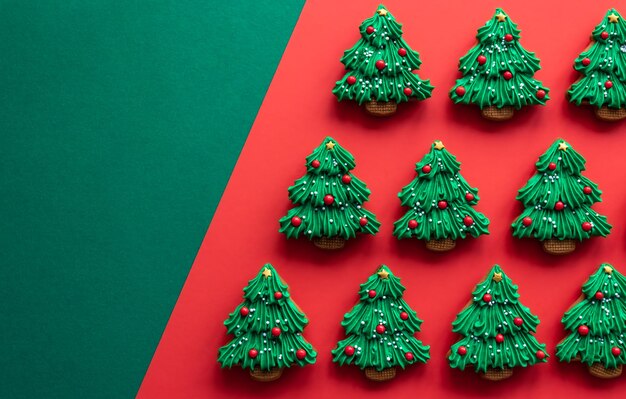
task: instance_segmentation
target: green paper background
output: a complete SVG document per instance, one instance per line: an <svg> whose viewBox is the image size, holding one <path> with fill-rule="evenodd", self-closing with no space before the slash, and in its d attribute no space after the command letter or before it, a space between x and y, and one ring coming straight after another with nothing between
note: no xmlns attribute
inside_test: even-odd
<svg viewBox="0 0 626 399"><path fill-rule="evenodd" d="M0 184L1 255L0 397L59 397L120 398L135 395L232 169L301 10L303 1L277 3L269 0L234 2L200 1L3 1L0 5Z"/></svg>

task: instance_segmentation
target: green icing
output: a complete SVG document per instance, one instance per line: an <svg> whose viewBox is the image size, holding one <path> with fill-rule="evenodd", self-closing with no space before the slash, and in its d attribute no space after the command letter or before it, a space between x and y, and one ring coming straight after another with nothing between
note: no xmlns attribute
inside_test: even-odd
<svg viewBox="0 0 626 399"><path fill-rule="evenodd" d="M589 365L599 363L608 368L615 368L621 364L626 364L626 348L624 335L626 331L626 278L609 264L603 264L589 279L582 287L583 298L569 309L564 315L562 322L565 328L572 332L557 347L556 354L560 360L569 362L578 359ZM577 329L581 326L588 326L588 335L580 334ZM617 356L612 353L613 348L619 348L621 353ZM595 298L596 292L602 292L603 298L599 300Z"/></svg>
<svg viewBox="0 0 626 399"><path fill-rule="evenodd" d="M455 103L474 104L482 108L490 106L502 107L509 106L519 109L523 106L540 104L544 105L549 98L548 94L549 90L539 81L533 78L534 73L540 69L539 60L533 52L529 52L523 48L519 42L520 36L520 31L515 23L505 14L503 10L498 8L493 16L477 33L478 44L472 48L460 59L459 69L464 76L457 80L450 92L450 97ZM503 74L507 71L511 72L513 77L507 81ZM481 55L486 57L486 61L483 65L479 64L478 59ZM462 96L457 93L457 87L462 87L466 90ZM539 98L537 93L541 89L545 94L544 98ZM506 34L512 35L513 41L505 41ZM497 17L500 13L506 17L501 23Z"/></svg>
<svg viewBox="0 0 626 399"><path fill-rule="evenodd" d="M597 107L622 108L626 107L626 22L615 9L609 9L603 20L595 28L592 33L592 45L575 59L574 69L580 72L583 76L571 86L568 92L569 101L576 104L587 103ZM609 15L618 16L617 22L610 22ZM609 36L606 40L601 37L603 32L607 32ZM604 85L608 81L612 82L612 87L608 88ZM582 61L589 59L589 64L585 66Z"/></svg>
<svg viewBox="0 0 626 399"><path fill-rule="evenodd" d="M229 334L233 335L234 339L220 349L218 359L222 366L230 368L235 365L239 365L243 368L251 369L258 368L265 370L288 367L294 364L301 366L315 363L317 353L301 334L308 321L306 317L292 300L288 291L287 285L283 283L278 274L271 264L266 264L244 289L244 302L240 304L224 323ZM300 349L305 350L306 356L302 359L297 359L296 352ZM281 332L278 337L272 335L271 330L275 327L280 328ZM255 349L259 352L255 359L249 355L250 349ZM245 307L250 312L246 315L242 315L240 310ZM278 299L274 296L276 292L282 293L282 298ZM268 270L271 275L267 276Z"/></svg>
<svg viewBox="0 0 626 399"><path fill-rule="evenodd" d="M333 93L340 101L345 99L354 100L361 104L372 99L383 102L395 101L399 103L407 101L411 98L421 100L430 97L433 89L429 80L422 80L415 72L421 64L418 52L412 50L402 38L402 27L388 11L385 16L380 13L387 11L381 4L374 16L365 20L360 26L361 39L350 49L345 51L341 60L347 71L343 78L336 83ZM386 61L386 67L380 71L375 65L378 60ZM349 84L347 79L352 76L357 80L354 84ZM367 33L367 28L371 26L375 29L374 33ZM404 88L411 88L411 93L407 95ZM402 57L400 49L404 49L407 53Z"/></svg>
<svg viewBox="0 0 626 399"><path fill-rule="evenodd" d="M605 236L609 233L612 226L607 223L605 216L600 215L591 209L591 205L601 201L601 193L596 184L580 174L585 168L585 159L563 140L558 139L539 159L536 165L537 172L519 192L516 198L522 203L525 209L519 217L512 224L514 236L519 238L528 237L533 237L541 241L551 239L575 239L580 240L596 236ZM564 204L564 210L555 210L555 204L560 201ZM591 223L592 229L588 231L583 230L583 223ZM528 226L524 226L524 220L528 216L533 222ZM556 164L556 169L550 170L550 163ZM585 194L585 187L591 190L589 194ZM559 149L566 145L567 149Z"/></svg>
<svg viewBox="0 0 626 399"><path fill-rule="evenodd" d="M347 239L355 237L358 232L374 235L378 232L380 225L373 213L362 207L363 203L368 200L370 192L365 183L349 172L355 167L354 157L330 137L326 137L320 146L306 158L307 174L298 180L288 190L290 199L296 206L289 211L286 216L280 219L280 232L285 234L289 238L297 238L302 235L310 239L317 237L330 237L339 236ZM324 203L325 195L333 195L334 201L330 206ZM291 220L295 217L301 218L301 225L295 225ZM345 184L343 176L349 176L350 181ZM312 165L315 160L321 164L316 168ZM367 219L367 224L361 225L361 218ZM335 145L330 149L326 145L330 143Z"/></svg>
<svg viewBox="0 0 626 399"><path fill-rule="evenodd" d="M539 344L533 335L539 322L537 316L531 314L529 309L518 301L519 295L517 291L518 287L507 277L499 266L495 265L489 273L486 279L477 286L472 295L472 300L469 305L460 312L453 323L453 331L464 336L461 340L452 345L449 357L450 367L463 370L470 365L477 372L484 372L488 369L499 369L520 366L524 367L541 362L546 362L548 357L544 344ZM497 333L504 335L504 341L499 344L496 340ZM485 302L483 298L485 294L491 294L491 302ZM518 327L513 321L519 317L524 322ZM542 360L537 355L537 351L542 351L545 356ZM462 346L467 350L463 356L458 350ZM496 272L502 279L497 281Z"/></svg>
<svg viewBox="0 0 626 399"><path fill-rule="evenodd" d="M473 209L479 199L476 188L472 188L459 173L460 169L460 164L453 155L444 148L440 141L435 141L432 145L430 150L416 166L417 177L410 183L402 189L398 195L402 206L411 208L405 215L394 223L394 234L398 239L411 238L416 238L420 240L427 240L449 238L455 240L461 238L465 238L468 234L475 237L488 233L489 220L481 213ZM447 203L446 209L440 209L437 203L444 199ZM469 225L464 224L464 219L468 216L472 218L473 223ZM419 223L416 228L410 228L409 223L412 219ZM422 169L425 166L431 167L430 172L424 173ZM466 194L471 194L474 199L466 200Z"/></svg>
<svg viewBox="0 0 626 399"><path fill-rule="evenodd" d="M333 361L341 365L348 364L353 364L363 369L367 367L373 367L380 371L387 368L398 366L404 368L408 365L418 362L425 363L429 358L429 348L413 336L419 331L422 321L402 298L405 288L387 266L381 265L377 272L370 277L360 288L359 294L360 300L344 317L342 324L348 337L338 342L337 347L332 351ZM345 352L348 346L354 347L354 354L350 355ZM381 334L375 329L380 325L385 326L385 331ZM368 295L372 289L376 294L373 298ZM406 356L410 352L413 356L412 360L408 360ZM406 312L406 321L401 318L402 312Z"/></svg>

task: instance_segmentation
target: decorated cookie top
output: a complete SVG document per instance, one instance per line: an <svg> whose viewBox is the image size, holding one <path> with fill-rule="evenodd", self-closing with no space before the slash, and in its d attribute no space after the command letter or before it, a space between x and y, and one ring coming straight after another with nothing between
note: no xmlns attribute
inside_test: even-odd
<svg viewBox="0 0 626 399"><path fill-rule="evenodd" d="M342 324L345 330L347 338L339 342L332 352L334 361L341 365L348 364L353 364L363 369L367 367L373 367L380 371L387 368L398 366L404 368L408 365L418 362L424 363L429 357L429 346L425 346L413 336L419 330L422 322L415 313L402 298L405 288L387 266L382 265L367 281L360 286L359 295L359 301L352 310L345 314Z"/></svg>
<svg viewBox="0 0 626 399"><path fill-rule="evenodd" d="M301 366L314 363L317 354L311 345L302 337L302 332L308 321L306 317L292 300L287 287L271 264L266 264L244 289L244 302L240 304L224 323L229 334L233 335L234 339L219 350L218 360L224 368L239 365L243 368L267 370L288 367L294 364Z"/></svg>
<svg viewBox="0 0 626 399"><path fill-rule="evenodd" d="M457 316L453 324L453 331L464 337L452 346L449 358L450 367L463 370L467 367L473 367L476 372L485 372L489 369L499 369L533 365L539 362L546 362L548 356L544 344L540 344L533 335L539 323L539 319L526 307L519 302L518 289L498 265L495 265L488 274L486 279L477 285L470 302Z"/></svg>
<svg viewBox="0 0 626 399"><path fill-rule="evenodd" d="M608 368L615 368L619 365L626 363L626 299L626 278L621 274L610 264L602 264L599 268L582 287L582 298L566 312L562 320L564 327L572 333L557 345L557 357L562 361L579 360L589 365L599 363Z"/></svg>

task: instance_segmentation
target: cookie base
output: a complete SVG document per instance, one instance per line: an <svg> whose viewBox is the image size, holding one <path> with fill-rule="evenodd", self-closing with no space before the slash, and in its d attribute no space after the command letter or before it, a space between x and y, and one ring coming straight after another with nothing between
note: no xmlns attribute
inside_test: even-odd
<svg viewBox="0 0 626 399"><path fill-rule="evenodd" d="M252 369L249 373L252 379L256 381L265 382L269 382L274 381L280 378L282 374L283 370L282 368L273 368L268 371L266 370L262 370L258 369Z"/></svg>
<svg viewBox="0 0 626 399"><path fill-rule="evenodd" d="M365 103L365 110L370 114L374 116L383 117L389 116L395 113L397 108L397 105L395 101L385 102L377 102L376 100L372 100Z"/></svg>
<svg viewBox="0 0 626 399"><path fill-rule="evenodd" d="M613 108L609 108L603 105L603 107L595 109L595 114L598 119L611 122L616 121L622 120L622 119L626 118L626 108L619 108L617 109Z"/></svg>
<svg viewBox="0 0 626 399"><path fill-rule="evenodd" d="M384 369L379 371L372 367L368 367L364 369L365 377L373 381L381 382L390 380L394 378L396 374L396 368L394 367Z"/></svg>
<svg viewBox="0 0 626 399"><path fill-rule="evenodd" d="M426 243L426 248L432 251L439 252L445 252L454 249L456 245L455 241L449 238L438 240L428 240Z"/></svg>
<svg viewBox="0 0 626 399"><path fill-rule="evenodd" d="M544 240L542 244L544 251L550 254L557 255L563 255L568 254L574 251L576 247L576 242L573 240Z"/></svg>
<svg viewBox="0 0 626 399"><path fill-rule="evenodd" d="M481 115L486 119L494 121L504 121L512 118L514 114L515 109L513 107L507 106L500 108L493 106L489 106L481 109Z"/></svg>
<svg viewBox="0 0 626 399"><path fill-rule="evenodd" d="M480 374L482 378L487 380L494 381L500 381L511 377L513 373L513 369L504 367L506 368L500 369L489 369L484 373Z"/></svg>
<svg viewBox="0 0 626 399"><path fill-rule="evenodd" d="M590 366L588 366L588 370L590 374L596 377L604 379L609 379L619 377L622 373L622 366L621 364L614 368L605 368L601 363L595 363Z"/></svg>
<svg viewBox="0 0 626 399"><path fill-rule="evenodd" d="M345 243L345 239L339 236L333 237L324 237L314 238L313 241L314 245L321 249L332 250L340 249L344 247Z"/></svg>

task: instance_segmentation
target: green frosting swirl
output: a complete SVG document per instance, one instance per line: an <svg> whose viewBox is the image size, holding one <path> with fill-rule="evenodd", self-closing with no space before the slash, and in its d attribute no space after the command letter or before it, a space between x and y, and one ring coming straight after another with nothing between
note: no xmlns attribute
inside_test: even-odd
<svg viewBox="0 0 626 399"><path fill-rule="evenodd" d="M421 240L427 240L449 238L455 240L459 238L463 239L468 235L475 237L488 233L489 220L481 213L473 209L479 199L476 188L471 188L460 173L460 165L455 156L448 152L439 141L435 141L432 145L430 150L416 166L417 177L400 191L398 195L402 206L411 208L405 215L394 223L394 234L398 239L413 238ZM447 203L446 209L440 209L437 203L444 199ZM416 228L410 228L409 223L412 219L419 223ZM464 219L468 216L472 218L473 224L465 225ZM422 172L424 166L432 168L428 173ZM469 200L465 197L469 193L474 197Z"/></svg>
<svg viewBox="0 0 626 399"><path fill-rule="evenodd" d="M344 317L342 324L348 337L338 342L337 347L332 351L333 361L341 365L348 364L353 364L361 368L373 367L380 371L387 368L398 366L404 368L408 365L418 362L425 363L429 358L429 346L424 346L414 335L420 328L422 321L402 298L405 288L387 266L381 265L377 272L370 277L360 288L359 294L360 300ZM382 333L376 332L379 325L384 326L386 330ZM354 348L354 354L346 353L346 346ZM412 359L407 359L407 353L412 354ZM374 291L374 296L370 298L370 291ZM401 318L404 311L406 320Z"/></svg>
<svg viewBox="0 0 626 399"><path fill-rule="evenodd" d="M287 285L283 283L278 274L271 264L265 264L257 275L244 289L244 302L240 304L224 323L228 333L235 337L228 344L220 348L218 359L223 368L238 365L245 369L253 369L258 367L262 370L289 367L294 364L301 366L315 363L317 353L301 334L308 321L306 317L290 298ZM307 353L303 359L298 359L296 354L299 349L303 349ZM281 331L279 336L273 336L271 332L274 327L278 327ZM255 359L248 354L251 349L256 349L258 353ZM248 314L241 314L241 308L247 308ZM281 298L274 297L277 292L282 294Z"/></svg>
<svg viewBox="0 0 626 399"><path fill-rule="evenodd" d="M477 36L478 44L472 48L460 60L459 69L464 76L457 80L450 92L450 97L455 103L474 104L482 108L489 106L495 106L499 108L510 106L519 109L523 106L540 104L544 105L549 98L548 94L549 90L539 81L533 78L534 73L540 69L539 60L535 54L524 49L519 42L520 36L520 31L517 26L506 14L502 9L498 8L492 18L486 22L486 26L479 28ZM479 56L486 56L486 62L482 65L477 61ZM512 79L506 80L503 74L508 71L512 73ZM513 35L511 41L504 40L507 34ZM460 87L464 88L464 93L460 94L456 89ZM504 15L504 21L499 21L498 15ZM543 91L544 97L538 96L539 89Z"/></svg>
<svg viewBox="0 0 626 399"><path fill-rule="evenodd" d="M582 287L583 298L569 309L564 315L562 322L565 328L571 332L557 347L556 355L562 361L579 360L589 365L599 363L608 368L615 368L621 364L626 364L626 348L624 335L626 331L626 278L609 264L602 264L599 268ZM588 330L587 334L580 334L578 330L579 326L586 326ZM613 352L613 348L619 348L621 353L616 356ZM602 299L595 298L597 292L604 294Z"/></svg>
<svg viewBox="0 0 626 399"><path fill-rule="evenodd" d="M499 266L495 265L489 273L486 279L477 286L472 295L472 300L469 305L460 312L453 324L453 332L461 334L463 338L451 346L449 361L451 367L463 370L470 365L477 372L484 372L488 369L509 368L520 366L524 367L541 362L546 362L548 357L544 344L539 344L533 335L539 322L537 316L531 314L530 310L518 301L519 295L517 291L518 287L507 277ZM503 334L504 342L499 343L495 340L498 334ZM541 351L546 355L542 360L537 357L537 351ZM523 322L520 326L515 324L515 318L521 318ZM491 295L491 299L488 303L484 299L485 294ZM459 354L459 347L464 347L466 352Z"/></svg>
<svg viewBox="0 0 626 399"><path fill-rule="evenodd" d="M513 235L520 238L527 237L533 237L540 240L555 239L586 239L592 236L606 236L610 231L612 226L606 222L606 218L591 209L591 205L601 201L601 193L596 184L580 174L585 168L585 159L578 153L564 140L558 139L552 145L539 159L536 165L537 172L519 192L516 198L521 201L525 208L521 215L512 223ZM582 225L587 222L591 223L592 229L586 232ZM556 210L555 205L560 201L564 204L564 210ZM524 224L524 218L530 218L532 222L529 226ZM586 194L585 188L590 191ZM551 164L555 167L552 171Z"/></svg>
<svg viewBox="0 0 626 399"><path fill-rule="evenodd" d="M366 233L374 235L378 232L380 225L373 213L362 207L363 203L369 199L370 192L365 183L350 172L355 166L354 157L330 137L326 137L320 146L306 158L307 174L298 180L288 189L290 200L298 206L291 209L286 216L280 219L280 232L285 234L289 238L298 238L301 234L309 239L317 237L330 237L339 236L347 239L355 237L357 233ZM333 195L334 201L330 206L324 203L325 195ZM299 217L302 223L296 226L291 222L293 217ZM363 217L368 221L364 226L360 221ZM313 166L314 161L320 162L317 168ZM344 176L348 176L350 181L344 182Z"/></svg>
<svg viewBox="0 0 626 399"><path fill-rule="evenodd" d="M605 106L612 108L626 108L626 22L615 9L609 9L604 18L595 28L592 33L593 44L578 56L574 63L574 69L580 72L583 76L571 86L567 93L570 102L577 104L588 103L599 108ZM611 22L609 17L614 15L618 17L616 22ZM601 36L603 32L608 33L608 38L604 40ZM612 82L612 87L608 88L604 85L608 81ZM588 65L583 64L583 60L588 60Z"/></svg>
<svg viewBox="0 0 626 399"><path fill-rule="evenodd" d="M361 38L351 49L346 50L341 60L347 71L343 78L336 83L333 93L340 101L345 99L354 100L361 104L372 99L383 102L395 101L399 103L407 101L411 98L421 100L430 97L433 87L428 80L422 80L415 72L421 64L418 52L412 50L402 38L401 24L396 21L392 14L385 10L384 6L380 5L374 16L365 20L360 27ZM384 69L380 70L375 66L378 60L383 60L386 64ZM357 80L352 85L348 81L348 77L353 77ZM367 33L367 27L373 27L374 33ZM405 93L406 88L411 89L410 94ZM404 49L406 54L402 55L400 49Z"/></svg>

